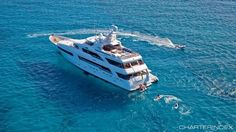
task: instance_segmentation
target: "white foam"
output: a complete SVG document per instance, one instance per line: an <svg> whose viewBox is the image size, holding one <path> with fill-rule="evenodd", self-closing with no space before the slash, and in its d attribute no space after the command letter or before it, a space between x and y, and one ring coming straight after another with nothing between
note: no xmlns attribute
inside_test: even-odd
<svg viewBox="0 0 236 132"><path fill-rule="evenodd" d="M190 108L187 106L183 104L179 106L178 111L180 114L185 115L189 115L191 112L191 108Z"/></svg>
<svg viewBox="0 0 236 132"><path fill-rule="evenodd" d="M42 37L52 35L50 34L61 35L69 35L84 34L91 34L104 33L108 32L108 30L98 29L92 30L94 29L80 29L78 30L71 30L58 32L54 32L40 33L28 34L27 37L32 38Z"/></svg>
<svg viewBox="0 0 236 132"><path fill-rule="evenodd" d="M138 32L137 31L133 32L121 30L116 33L121 36L133 37L135 41L144 41L149 43L150 44L159 46L163 46L171 48L175 48L177 46L168 38L161 38L157 36L149 35ZM85 34L93 34L104 33L108 33L109 31L110 30L98 29L79 29L77 30L72 30L56 32L38 33L28 34L27 37L30 38L34 38L48 36L52 34L59 35L68 35Z"/></svg>
<svg viewBox="0 0 236 132"><path fill-rule="evenodd" d="M178 102L181 102L182 100L172 95L163 95L164 100L166 104Z"/></svg>
<svg viewBox="0 0 236 132"><path fill-rule="evenodd" d="M189 115L191 112L191 108L186 105L182 102L182 100L175 96L171 95L159 95L159 99L156 99L155 97L154 101L160 101L162 99L164 100L165 104L171 105L172 107L172 109L176 110L182 115Z"/></svg>

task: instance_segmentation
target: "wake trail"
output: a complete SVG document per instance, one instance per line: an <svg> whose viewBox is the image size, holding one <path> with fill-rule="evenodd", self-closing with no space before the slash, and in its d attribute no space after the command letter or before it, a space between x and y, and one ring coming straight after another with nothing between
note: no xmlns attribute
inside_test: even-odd
<svg viewBox="0 0 236 132"><path fill-rule="evenodd" d="M158 100L156 97L154 100L155 101L161 101L163 99L165 104L167 105L171 105L172 107L172 109L176 110L182 115L189 115L191 112L191 107L190 107L185 104L184 103L182 100L175 96L171 95L159 95L159 96Z"/></svg>
<svg viewBox="0 0 236 132"><path fill-rule="evenodd" d="M150 35L138 32L137 31L133 32L121 30L117 32L117 35L122 36L131 37L139 41L144 41L149 43L150 44L158 46L162 46L170 48L176 48L176 45L178 44L174 44L169 38L161 38L157 36ZM97 34L101 33L106 34L111 30L99 29L79 29L77 30L72 30L64 31L54 32L38 33L28 34L27 37L30 38L35 38L48 36L52 34L59 35L69 35L86 34Z"/></svg>

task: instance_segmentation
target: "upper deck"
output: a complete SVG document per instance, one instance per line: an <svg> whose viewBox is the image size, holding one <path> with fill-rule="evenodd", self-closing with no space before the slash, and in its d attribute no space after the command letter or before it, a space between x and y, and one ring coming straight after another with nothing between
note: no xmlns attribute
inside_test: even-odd
<svg viewBox="0 0 236 132"><path fill-rule="evenodd" d="M131 50L118 44L116 45L106 44L108 45L104 45L102 48L102 51L113 55L122 59L126 59L134 57L140 56L138 53L134 52Z"/></svg>
<svg viewBox="0 0 236 132"><path fill-rule="evenodd" d="M50 38L51 41L56 44L62 44L70 46L76 47L80 45L85 45L85 46L100 52L113 56L117 58L122 61L128 61L131 59L135 59L133 58L139 59L141 58L140 54L137 53L123 46L120 41L116 39L116 35L115 30L117 30L118 29L114 29L107 35L100 34L95 36L89 37L85 39L73 39L61 36L59 36L51 35Z"/></svg>

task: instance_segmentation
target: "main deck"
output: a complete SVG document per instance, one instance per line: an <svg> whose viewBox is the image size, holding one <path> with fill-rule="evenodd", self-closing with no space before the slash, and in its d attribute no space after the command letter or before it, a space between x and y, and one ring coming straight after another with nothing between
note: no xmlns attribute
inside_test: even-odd
<svg viewBox="0 0 236 132"><path fill-rule="evenodd" d="M111 44L103 44L98 50L101 52L114 56L123 60L131 58L140 56L141 55L125 47L120 44L115 44L117 45ZM97 44L96 40L99 38L96 36L90 37L86 39L73 39L61 36L51 35L50 38L50 40L56 44L58 43L63 44L74 47L78 47L76 46L79 45L84 44L92 47L95 48Z"/></svg>

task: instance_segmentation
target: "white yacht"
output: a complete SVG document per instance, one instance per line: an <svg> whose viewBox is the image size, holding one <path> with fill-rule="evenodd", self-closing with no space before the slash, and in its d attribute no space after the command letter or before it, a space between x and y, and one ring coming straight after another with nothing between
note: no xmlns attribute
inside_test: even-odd
<svg viewBox="0 0 236 132"><path fill-rule="evenodd" d="M112 26L112 30L109 34L105 35L101 33L98 35L86 38L87 39L74 39L61 36L51 35L49 36L49 40L56 45L60 53L70 62L75 65L79 68L86 72L104 80L127 90L131 91L139 89L145 90L149 86L154 82L158 82L158 77L154 76L143 61L141 55L123 46L120 41L116 37L118 28L116 26Z"/></svg>

